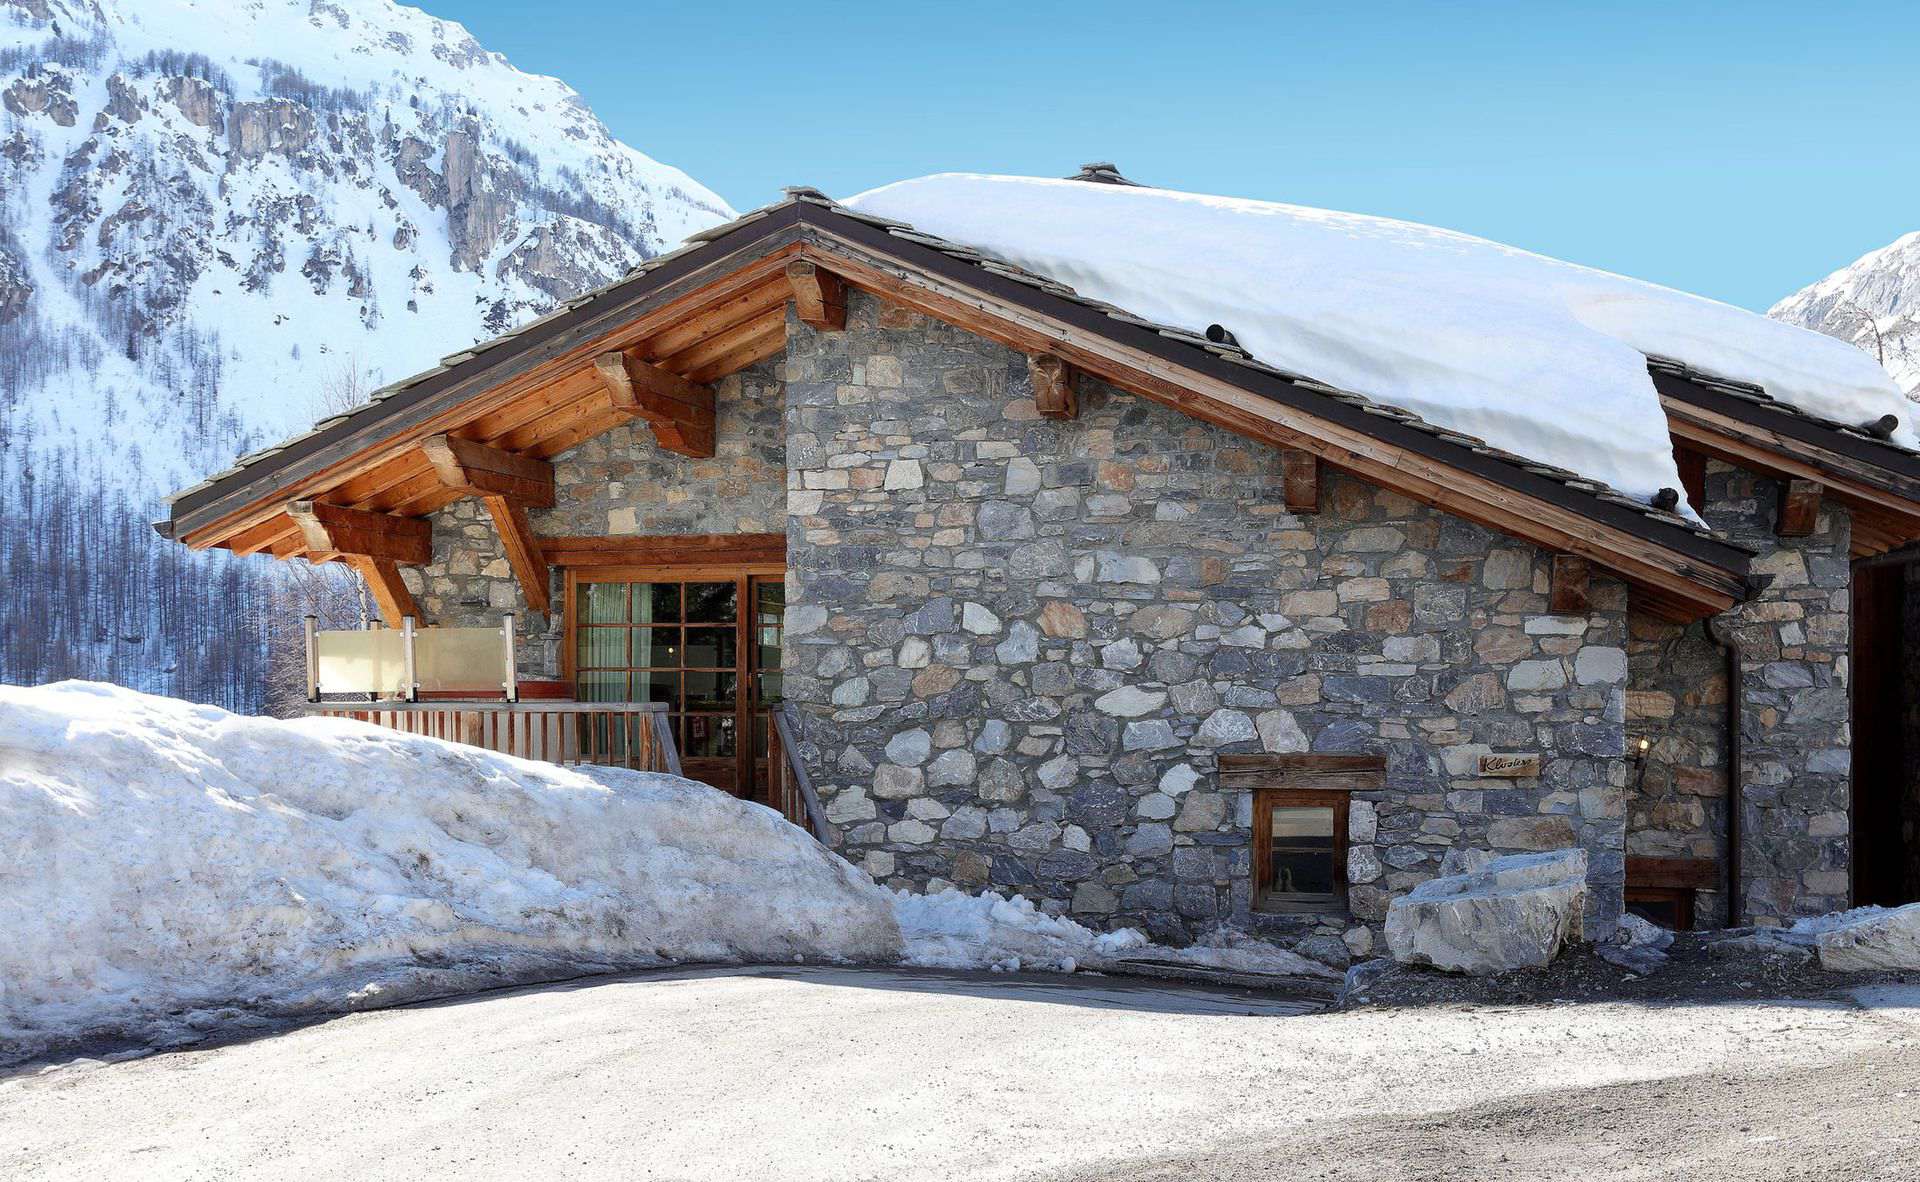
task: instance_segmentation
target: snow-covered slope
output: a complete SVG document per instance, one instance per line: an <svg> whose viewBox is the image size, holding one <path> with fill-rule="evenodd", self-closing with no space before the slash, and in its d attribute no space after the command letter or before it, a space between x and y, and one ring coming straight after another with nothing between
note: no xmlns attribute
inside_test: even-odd
<svg viewBox="0 0 1920 1182"><path fill-rule="evenodd" d="M388 0L0 0L0 518L0 569L13 585L60 582L59 555L114 546L113 537L85 535L113 517L122 533L158 516L157 498L457 348L531 317L731 214L724 202L683 174L615 140L575 93L558 80L521 73L455 25ZM159 673L186 657L165 610L141 603L104 603L83 618L14 627L14 643L0 648L0 680L82 672L177 689ZM30 516L63 540L43 553L17 535ZM116 559L113 571L167 561L146 552ZM48 627L62 631L52 652L41 652ZM198 581L222 577L200 563Z"/></svg>
<svg viewBox="0 0 1920 1182"><path fill-rule="evenodd" d="M1914 231L1775 304L1768 316L1846 340L1879 359L1910 397L1920 398L1920 233Z"/></svg>
<svg viewBox="0 0 1920 1182"><path fill-rule="evenodd" d="M1222 324L1254 356L1270 365L1353 390L1522 455L1597 479L1641 500L1680 485L1662 409L1647 370L1647 355L1670 357L1724 377L1760 383L1779 400L1843 422L1865 423L1889 412L1900 415L1899 443L1920 444L1909 408L1885 373L1859 350L1724 304L1441 229L1381 218L1153 188L974 174L944 174L888 185L845 202L1000 257L1142 317L1197 332Z"/></svg>

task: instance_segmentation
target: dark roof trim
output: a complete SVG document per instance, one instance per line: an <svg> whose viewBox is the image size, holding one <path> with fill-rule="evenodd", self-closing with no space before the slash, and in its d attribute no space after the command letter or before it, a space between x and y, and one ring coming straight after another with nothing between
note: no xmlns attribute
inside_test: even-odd
<svg viewBox="0 0 1920 1182"><path fill-rule="evenodd" d="M837 239L1056 320L1320 419L1364 433L1661 546L1721 572L1712 582L1738 582L1752 552L1716 536L1693 522L1625 497L1600 482L1488 446L1481 440L1425 422L1411 413L1259 362L1236 346L1137 318L1124 310L1080 296L1071 288L900 223L839 207L813 189L799 188L784 202L694 236L682 250L648 261L624 279L571 300L549 316L447 358L443 366L383 388L368 404L277 446L242 459L235 467L172 498L174 536L180 537L246 508L327 468L344 451L369 448L679 297L727 270L805 239L831 251Z"/></svg>
<svg viewBox="0 0 1920 1182"><path fill-rule="evenodd" d="M1863 428L1814 416L1767 395L1762 388L1717 377L1667 359L1650 359L1649 369L1658 393L1731 419L1738 420L1866 466L1869 472L1849 468L1849 473L1906 500L1920 500L1920 454L1867 432ZM1819 456L1796 450L1796 457L1818 464ZM1920 419L1920 405L1913 406L1912 413Z"/></svg>

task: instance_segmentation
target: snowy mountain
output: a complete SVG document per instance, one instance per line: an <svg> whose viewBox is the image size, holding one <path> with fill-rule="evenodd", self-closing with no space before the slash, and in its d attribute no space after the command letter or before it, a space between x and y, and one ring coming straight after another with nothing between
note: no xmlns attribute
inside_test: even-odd
<svg viewBox="0 0 1920 1182"><path fill-rule="evenodd" d="M1767 315L1850 341L1879 359L1909 396L1920 400L1920 231L1908 234L1777 303Z"/></svg>
<svg viewBox="0 0 1920 1182"><path fill-rule="evenodd" d="M162 495L476 339L495 334L731 215L724 201L683 174L615 140L578 95L558 80L521 73L451 22L384 0L0 0L0 577L0 682L84 675L246 707L259 676L236 635L258 637L245 618L269 589L261 565L189 556L146 535Z"/></svg>

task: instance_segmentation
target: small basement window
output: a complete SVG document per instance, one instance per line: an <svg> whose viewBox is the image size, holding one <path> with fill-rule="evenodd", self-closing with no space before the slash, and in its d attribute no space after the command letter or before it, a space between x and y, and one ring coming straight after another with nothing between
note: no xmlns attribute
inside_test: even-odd
<svg viewBox="0 0 1920 1182"><path fill-rule="evenodd" d="M1348 792L1316 789L1269 789L1256 792L1254 816L1254 848L1257 906L1272 911L1324 911L1344 908L1346 903Z"/></svg>

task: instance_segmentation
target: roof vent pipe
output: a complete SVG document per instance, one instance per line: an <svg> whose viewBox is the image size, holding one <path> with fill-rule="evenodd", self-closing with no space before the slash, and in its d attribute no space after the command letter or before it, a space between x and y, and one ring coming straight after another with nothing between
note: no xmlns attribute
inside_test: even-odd
<svg viewBox="0 0 1920 1182"><path fill-rule="evenodd" d="M1116 165L1110 162L1092 162L1082 165L1079 173L1063 179L1121 186L1141 187L1138 182L1131 181L1120 174Z"/></svg>
<svg viewBox="0 0 1920 1182"><path fill-rule="evenodd" d="M1863 424L1863 428L1868 434L1881 439L1890 439L1899 426L1899 418L1891 414L1887 414L1873 421Z"/></svg>
<svg viewBox="0 0 1920 1182"><path fill-rule="evenodd" d="M1233 333L1220 324L1210 324L1206 329L1204 334L1207 340L1215 344L1227 345L1237 349L1242 347Z"/></svg>
<svg viewBox="0 0 1920 1182"><path fill-rule="evenodd" d="M1676 489L1669 487L1663 487L1656 492L1651 501L1653 507L1663 511L1672 512L1678 507L1680 493Z"/></svg>

